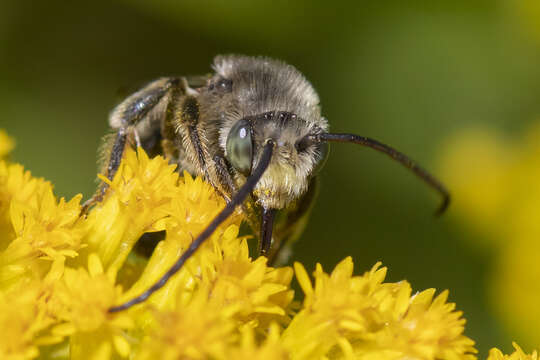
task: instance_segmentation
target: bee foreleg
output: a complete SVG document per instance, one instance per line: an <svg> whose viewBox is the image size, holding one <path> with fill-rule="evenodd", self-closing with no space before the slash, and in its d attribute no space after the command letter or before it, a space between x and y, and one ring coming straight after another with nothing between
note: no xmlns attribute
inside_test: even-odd
<svg viewBox="0 0 540 360"><path fill-rule="evenodd" d="M263 208L262 212L261 227L259 243L259 247L258 248L259 252L259 256L269 256L272 243L273 224L276 212L276 209L267 208Z"/></svg>
<svg viewBox="0 0 540 360"><path fill-rule="evenodd" d="M112 180L120 164L123 154L127 139L127 132L125 128L120 128L117 133L115 141L111 150L110 156L107 167L107 171L106 175L109 180ZM105 190L104 188L102 192Z"/></svg>
<svg viewBox="0 0 540 360"><path fill-rule="evenodd" d="M121 128L117 131L113 145L110 149L110 153L108 163L107 161L106 176L111 181L118 168L122 158L127 139L127 131L123 128ZM96 203L100 202L103 198L104 194L108 187L107 183L102 182L102 183L95 194L83 204L81 212L84 214L88 211L88 209Z"/></svg>
<svg viewBox="0 0 540 360"><path fill-rule="evenodd" d="M230 200L230 195L228 194L232 194L237 191L236 186L230 172L225 159L222 156L216 155L213 157L214 163L221 187L224 187L220 191L228 203Z"/></svg>

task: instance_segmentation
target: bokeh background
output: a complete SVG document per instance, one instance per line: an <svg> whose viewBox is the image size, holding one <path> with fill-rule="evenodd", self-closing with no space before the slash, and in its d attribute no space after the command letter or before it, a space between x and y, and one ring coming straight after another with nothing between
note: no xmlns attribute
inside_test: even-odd
<svg viewBox="0 0 540 360"><path fill-rule="evenodd" d="M207 74L214 55L228 53L271 56L293 64L303 72L320 93L323 111L334 131L356 133L381 140L405 152L437 174L457 173L467 180L467 168L447 166L448 149L466 128L475 127L481 136L486 131L496 131L501 139L493 147L503 155L509 142L517 145L540 116L540 8L538 0L342 1L147 1L139 0L78 2L1 0L0 5L0 126L18 141L12 159L22 163L35 174L51 180L58 196L91 195L96 185L96 150L107 129L107 112L131 90L159 76ZM476 341L482 358L493 345L509 353L514 339L527 351L540 346L528 328L508 322L495 298L517 297L519 307L519 294L491 290L499 253L488 245L495 231L477 231L457 205L441 219L432 217L440 198L408 172L382 155L353 145L335 144L321 177L322 190L307 230L296 247L293 259L302 261L311 270L318 261L328 270L344 257L352 254L359 274L380 260L389 268L388 280L408 279L417 291L427 288L450 289L450 297L465 314L467 321L466 334ZM474 159L475 137L471 137L471 152L460 156ZM467 192L457 191L457 204L460 196L475 195L474 187ZM528 264L538 269L534 255ZM532 325L540 333L539 321Z"/></svg>

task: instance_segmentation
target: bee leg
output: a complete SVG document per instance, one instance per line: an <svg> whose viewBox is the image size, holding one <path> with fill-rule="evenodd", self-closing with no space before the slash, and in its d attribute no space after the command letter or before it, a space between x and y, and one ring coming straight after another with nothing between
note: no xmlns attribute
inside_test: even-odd
<svg viewBox="0 0 540 360"><path fill-rule="evenodd" d="M273 224L276 213L276 209L266 208L262 208L262 216L260 236L259 243L258 251L260 256L269 256L272 243Z"/></svg>
<svg viewBox="0 0 540 360"><path fill-rule="evenodd" d="M185 135L182 138L182 146L194 161L195 165L195 172L202 175L216 187L218 186L212 181L214 179L209 176L207 164L211 158L209 158L209 150L204 144L204 137L201 137L201 133L204 134L204 125L200 121L200 105L196 97L190 95L182 98L181 100L171 104L170 109L172 116L172 120L175 125L176 133Z"/></svg>
<svg viewBox="0 0 540 360"><path fill-rule="evenodd" d="M270 266L286 264L292 252L292 244L299 238L307 224L313 205L318 193L318 180L315 176L310 182L307 192L301 198L297 200L296 204L292 207L283 211L277 219L274 231L272 247L268 256Z"/></svg>
<svg viewBox="0 0 540 360"><path fill-rule="evenodd" d="M166 110L170 99L169 95L172 89L175 89L181 86L181 80L174 78L163 78L153 82L130 96L116 107L111 113L109 120L110 125L113 129L117 129L117 136L112 148L110 154L106 170L106 175L109 180L112 180L120 164L125 147L129 141L135 141L135 145L143 147L148 152L161 135L160 131L163 120L166 115Z"/></svg>
<svg viewBox="0 0 540 360"><path fill-rule="evenodd" d="M230 202L230 194L236 193L237 189L232 177L229 169L226 162L225 158L224 158L216 154L213 158L220 185L221 185L222 189L218 189L227 202Z"/></svg>
<svg viewBox="0 0 540 360"><path fill-rule="evenodd" d="M121 161L126 144L127 140L127 129L121 128L117 132L115 141L112 148L109 161L107 167L107 179L112 181L113 178L117 171ZM106 190L106 186L102 191L102 194Z"/></svg>
<svg viewBox="0 0 540 360"><path fill-rule="evenodd" d="M185 91L185 82L177 78L160 78L130 96L116 107L111 113L109 120L109 124L116 132L113 140L107 141L104 146L104 160L100 172L106 175L107 179L112 180L120 165L125 148L133 142L138 146L142 146L147 152L152 150L161 138L161 127L166 114L167 107L171 98L170 94L172 89L179 89L179 92ZM96 203L101 201L108 187L108 183L102 183L94 196L83 204L83 214Z"/></svg>
<svg viewBox="0 0 540 360"><path fill-rule="evenodd" d="M230 203L232 194L237 193L238 189L231 174L230 166L225 158L219 155L215 155L213 159L215 171L218 179L218 186L213 185L216 190L220 193L225 200L227 204ZM247 202L245 202L239 205L239 206L244 214L246 214L245 220L251 229L262 229L258 214L254 213L253 208L249 206ZM272 236L272 229L270 226L269 236ZM269 239L268 246L270 246L271 242ZM259 255L261 255L260 250L259 251Z"/></svg>
<svg viewBox="0 0 540 360"><path fill-rule="evenodd" d="M140 136L136 128L133 131L134 136L137 148L138 147L142 147L142 144Z"/></svg>
<svg viewBox="0 0 540 360"><path fill-rule="evenodd" d="M117 131L114 142L111 148L107 167L106 169L107 179L112 180L118 168L122 158L123 153L127 140L127 132L123 127ZM108 187L107 183L102 182L97 191L90 199L83 203L81 211L82 214L86 214L91 206L101 201L102 201L105 192Z"/></svg>

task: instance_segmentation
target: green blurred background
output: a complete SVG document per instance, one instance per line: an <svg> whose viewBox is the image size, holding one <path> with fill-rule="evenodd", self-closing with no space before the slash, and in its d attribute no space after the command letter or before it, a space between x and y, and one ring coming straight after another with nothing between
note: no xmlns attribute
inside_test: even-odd
<svg viewBox="0 0 540 360"><path fill-rule="evenodd" d="M216 54L229 53L272 56L293 64L305 74L319 92L323 111L334 131L364 134L395 146L432 170L437 169L436 158L446 137L471 124L484 123L504 130L511 138L540 115L540 47L534 22L527 10L515 8L517 2L488 0L391 1L141 1L0 1L0 126L18 141L12 157L37 175L53 181L57 195L70 197L81 191L87 198L95 188L96 152L101 136L107 132L107 114L127 91L159 76L209 73L211 60ZM512 340L521 340L506 332L487 304L486 279L491 264L490 255L468 245L469 234L449 214L437 220L432 215L440 199L407 171L380 154L351 145L335 144L321 177L322 190L306 233L296 247L293 259L301 261L311 270L318 261L328 270L344 257L352 254L359 274L380 260L389 268L388 281L409 280L416 291L427 288L450 289L450 300L457 303L468 321L466 334L476 340L482 358L493 345L509 353ZM521 343L527 351L534 344Z"/></svg>

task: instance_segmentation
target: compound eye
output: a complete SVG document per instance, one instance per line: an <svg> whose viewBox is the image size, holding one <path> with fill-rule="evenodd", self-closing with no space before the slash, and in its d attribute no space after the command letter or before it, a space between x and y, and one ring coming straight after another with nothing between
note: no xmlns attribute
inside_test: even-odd
<svg viewBox="0 0 540 360"><path fill-rule="evenodd" d="M228 135L226 143L226 158L237 171L247 176L251 170L253 154L253 147L251 129L249 121L243 119L236 122L232 127Z"/></svg>

